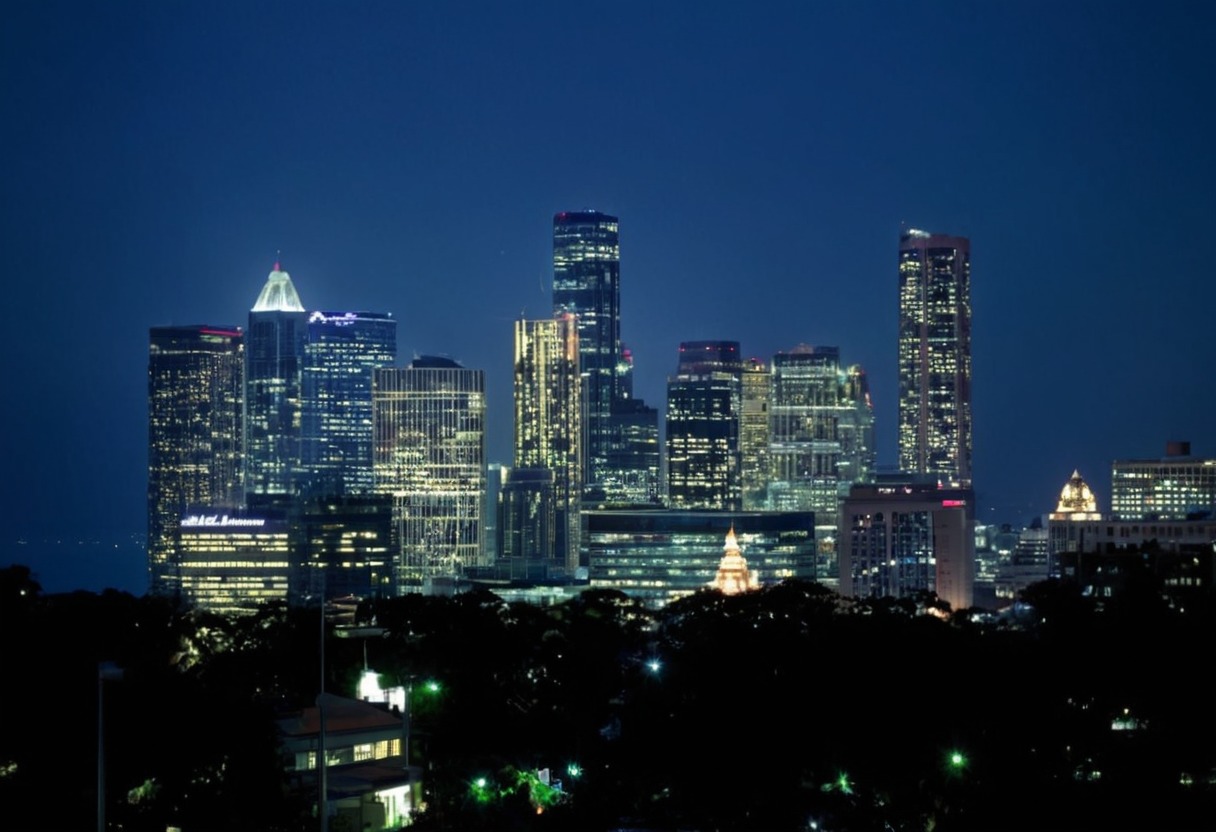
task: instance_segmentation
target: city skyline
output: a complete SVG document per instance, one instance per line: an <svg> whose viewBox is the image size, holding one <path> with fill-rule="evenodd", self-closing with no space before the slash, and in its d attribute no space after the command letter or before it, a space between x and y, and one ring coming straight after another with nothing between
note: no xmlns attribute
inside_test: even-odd
<svg viewBox="0 0 1216 832"><path fill-rule="evenodd" d="M1 116L10 165L1 233L15 313L2 370L7 389L18 391L5 441L6 563L29 561L52 589L75 588L35 546L46 538L105 542L102 552L146 528L148 329L162 325L240 325L278 250L309 310L362 309L394 314L402 365L413 355L445 354L486 374L489 460L510 463L511 327L518 318L546 318L552 309L552 216L591 208L619 219L621 338L634 356L636 397L660 408L679 341L736 339L745 358L769 359L800 344L831 344L866 371L875 408L878 465L896 464L897 237L907 227L968 237L972 246L974 477L980 521L1021 523L1052 509L1061 483L1077 468L1109 511L1111 462L1159 456L1166 440L1190 440L1197 456L1216 452L1206 371L1216 359L1203 314L1216 300L1204 246L1216 169L1209 152L1212 9L1114 4L1043 5L828 8L792 5L696 12L628 6L606 21L473 4L438 9L371 6L348 12L226 5L107 9L56 3L19 5L3 37ZM102 570L75 573L84 588L106 586Z"/></svg>

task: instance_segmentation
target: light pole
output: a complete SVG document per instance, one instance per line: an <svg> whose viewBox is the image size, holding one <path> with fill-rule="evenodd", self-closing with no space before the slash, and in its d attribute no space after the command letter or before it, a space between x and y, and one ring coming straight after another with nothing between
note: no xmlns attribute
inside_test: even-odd
<svg viewBox="0 0 1216 832"><path fill-rule="evenodd" d="M98 762L97 785L97 826L98 832L105 832L106 827L105 814L105 763L104 740L104 682L109 681L120 681L123 677L123 671L114 662L99 662L98 669Z"/></svg>

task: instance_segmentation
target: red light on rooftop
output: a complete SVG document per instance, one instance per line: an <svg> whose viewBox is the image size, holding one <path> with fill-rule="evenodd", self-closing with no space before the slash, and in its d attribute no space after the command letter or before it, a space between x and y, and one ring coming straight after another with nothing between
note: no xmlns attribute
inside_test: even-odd
<svg viewBox="0 0 1216 832"><path fill-rule="evenodd" d="M966 505L966 500L956 500L958 499L948 500L945 499L941 501L942 507L961 507Z"/></svg>

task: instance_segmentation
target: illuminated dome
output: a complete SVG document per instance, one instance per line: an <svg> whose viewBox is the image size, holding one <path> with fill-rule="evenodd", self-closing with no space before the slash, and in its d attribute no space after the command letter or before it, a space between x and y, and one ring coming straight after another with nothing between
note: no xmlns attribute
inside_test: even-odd
<svg viewBox="0 0 1216 832"><path fill-rule="evenodd" d="M287 272L281 270L279 262L276 261L266 283L257 299L252 312L304 312L305 310Z"/></svg>
<svg viewBox="0 0 1216 832"><path fill-rule="evenodd" d="M1062 490L1056 513L1097 513L1097 508L1096 498L1092 491L1080 475L1075 469L1073 474Z"/></svg>

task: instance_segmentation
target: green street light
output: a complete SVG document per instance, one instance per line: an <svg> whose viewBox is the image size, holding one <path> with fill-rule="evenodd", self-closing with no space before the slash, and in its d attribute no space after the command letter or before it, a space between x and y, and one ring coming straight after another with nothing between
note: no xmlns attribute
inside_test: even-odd
<svg viewBox="0 0 1216 832"><path fill-rule="evenodd" d="M952 769L957 771L965 768L967 762L965 756L959 751L955 750L950 753L949 758L949 764Z"/></svg>
<svg viewBox="0 0 1216 832"><path fill-rule="evenodd" d="M567 774L572 778L577 778L581 776L582 770L580 766L576 763L570 763L567 767Z"/></svg>

